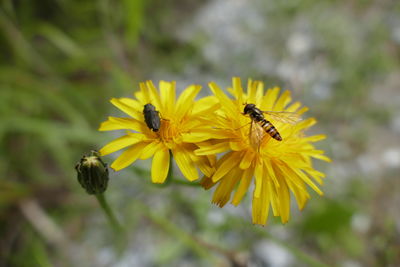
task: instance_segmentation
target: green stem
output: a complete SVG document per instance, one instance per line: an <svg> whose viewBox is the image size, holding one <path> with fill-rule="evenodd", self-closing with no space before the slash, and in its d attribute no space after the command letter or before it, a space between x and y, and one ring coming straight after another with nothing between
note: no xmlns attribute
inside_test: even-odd
<svg viewBox="0 0 400 267"><path fill-rule="evenodd" d="M103 193L99 193L101 194L96 194L96 197L107 218L113 229L118 233L122 231L122 228L115 216L113 212L107 202Z"/></svg>
<svg viewBox="0 0 400 267"><path fill-rule="evenodd" d="M216 261L215 257L210 250L211 249L206 248L201 244L190 234L185 231L180 227L175 224L168 218L167 218L161 214L155 212L151 212L147 205L144 204L139 201L135 203L146 216L148 218L161 229L162 229L178 240L180 241L200 257L208 261L212 262L211 266L214 266Z"/></svg>
<svg viewBox="0 0 400 267"><path fill-rule="evenodd" d="M173 178L173 155L171 150L169 150L169 156L170 154L169 161L169 168L166 180L167 184L168 183L172 182Z"/></svg>

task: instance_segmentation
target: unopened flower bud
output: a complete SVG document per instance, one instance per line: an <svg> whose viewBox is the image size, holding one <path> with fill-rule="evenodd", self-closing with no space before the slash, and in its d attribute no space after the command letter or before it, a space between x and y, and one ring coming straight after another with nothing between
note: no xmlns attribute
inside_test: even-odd
<svg viewBox="0 0 400 267"><path fill-rule="evenodd" d="M102 161L98 152L92 150L90 156L83 156L81 160L77 163L75 167L77 171L77 178L82 187L86 190L88 194L99 194L104 192L107 188L109 177L108 169L107 164Z"/></svg>

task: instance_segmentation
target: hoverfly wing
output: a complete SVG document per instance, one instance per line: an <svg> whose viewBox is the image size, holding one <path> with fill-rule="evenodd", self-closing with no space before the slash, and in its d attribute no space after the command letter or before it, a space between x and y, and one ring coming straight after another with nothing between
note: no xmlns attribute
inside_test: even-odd
<svg viewBox="0 0 400 267"><path fill-rule="evenodd" d="M266 132L264 130L256 121L252 120L251 123L251 125L249 129L249 138L251 146L259 151L261 143Z"/></svg>
<svg viewBox="0 0 400 267"><path fill-rule="evenodd" d="M301 115L295 112L277 111L262 111L263 113L268 115L269 116L273 119L284 123L288 123L293 125L297 123L302 120Z"/></svg>

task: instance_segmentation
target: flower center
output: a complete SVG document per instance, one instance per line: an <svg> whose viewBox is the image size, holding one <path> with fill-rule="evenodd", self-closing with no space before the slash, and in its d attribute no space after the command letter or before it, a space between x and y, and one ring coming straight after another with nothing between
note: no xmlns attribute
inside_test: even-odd
<svg viewBox="0 0 400 267"><path fill-rule="evenodd" d="M179 131L177 126L178 126L174 120L164 119L163 119L161 123L161 126L159 132L160 139L165 143L169 143L175 139L180 136L180 131Z"/></svg>

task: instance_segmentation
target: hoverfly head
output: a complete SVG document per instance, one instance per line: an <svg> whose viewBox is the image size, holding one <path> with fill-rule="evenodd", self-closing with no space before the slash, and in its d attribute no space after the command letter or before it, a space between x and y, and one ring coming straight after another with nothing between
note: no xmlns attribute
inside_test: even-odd
<svg viewBox="0 0 400 267"><path fill-rule="evenodd" d="M244 115L251 113L251 111L255 108L255 104L249 104L245 103L245 105L244 109L243 114L246 114Z"/></svg>

